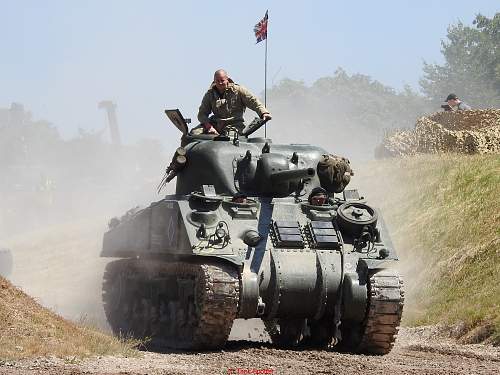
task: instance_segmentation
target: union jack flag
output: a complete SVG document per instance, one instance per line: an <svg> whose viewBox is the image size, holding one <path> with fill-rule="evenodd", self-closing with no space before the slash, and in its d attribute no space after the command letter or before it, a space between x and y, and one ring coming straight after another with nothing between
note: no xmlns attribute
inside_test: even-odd
<svg viewBox="0 0 500 375"><path fill-rule="evenodd" d="M267 35L268 17L268 11L266 11L266 13L263 19L258 22L254 27L254 32L257 39L256 43L258 43L266 39L267 39Z"/></svg>

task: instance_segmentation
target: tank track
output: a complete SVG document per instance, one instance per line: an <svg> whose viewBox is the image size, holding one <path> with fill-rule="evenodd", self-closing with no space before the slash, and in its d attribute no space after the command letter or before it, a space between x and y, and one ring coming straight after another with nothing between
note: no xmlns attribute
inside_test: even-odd
<svg viewBox="0 0 500 375"><path fill-rule="evenodd" d="M384 270L371 276L368 283L368 305L360 343L356 351L369 354L386 354L390 352L392 348L398 332L403 310L404 299L403 280L396 272L389 270Z"/></svg>
<svg viewBox="0 0 500 375"><path fill-rule="evenodd" d="M219 349L225 345L238 310L239 294L239 279L237 270L228 265L220 263L163 262L158 260L121 259L110 263L105 270L103 289L103 299L106 315L115 334L127 337L132 337L146 342L147 347L165 347L179 349Z"/></svg>

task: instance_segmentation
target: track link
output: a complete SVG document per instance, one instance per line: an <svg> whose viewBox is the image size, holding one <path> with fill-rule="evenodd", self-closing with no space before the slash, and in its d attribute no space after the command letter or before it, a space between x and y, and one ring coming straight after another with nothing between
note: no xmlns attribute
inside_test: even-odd
<svg viewBox="0 0 500 375"><path fill-rule="evenodd" d="M402 315L404 302L403 280L396 272L389 270L384 270L371 276L368 283L368 305L360 343L357 351L370 354L386 354L390 352L392 348L397 335Z"/></svg>
<svg viewBox="0 0 500 375"><path fill-rule="evenodd" d="M194 339L194 343L196 347L207 348L220 348L224 346L227 340L238 311L239 293L239 280L237 271L226 265L213 265L203 264L201 267L204 273L206 282L205 290L200 293L205 302L202 307L201 312L199 328Z"/></svg>
<svg viewBox="0 0 500 375"><path fill-rule="evenodd" d="M231 266L219 263L209 263L165 262L153 260L123 259L109 263L106 269L103 286L103 299L106 315L115 334L136 338L147 341L147 346L186 349L218 349L223 347L227 340L234 320L237 314L239 297L239 283L238 272Z"/></svg>

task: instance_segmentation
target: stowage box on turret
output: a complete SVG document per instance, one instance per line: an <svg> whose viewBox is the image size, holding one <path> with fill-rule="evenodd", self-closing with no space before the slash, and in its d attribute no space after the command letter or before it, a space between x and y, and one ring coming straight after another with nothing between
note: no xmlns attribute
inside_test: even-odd
<svg viewBox="0 0 500 375"><path fill-rule="evenodd" d="M109 231L104 235L102 256L120 258L109 263L105 271L103 296L105 311L113 331L117 334L150 339L153 345L198 350L223 348L236 318L262 318L273 343L285 347L301 346L334 347L344 351L377 354L385 354L391 350L400 323L404 299L401 276L387 268L397 257L380 213L354 191L344 189L352 175L349 160L331 155L319 147L308 145L277 145L266 139L248 137L263 124L255 121L240 135L228 128L229 135L188 135L186 123L178 110L166 111L168 116L183 133L183 146L177 150L163 180L163 184L176 177L176 192L141 210L130 211L120 219L111 219Z"/></svg>

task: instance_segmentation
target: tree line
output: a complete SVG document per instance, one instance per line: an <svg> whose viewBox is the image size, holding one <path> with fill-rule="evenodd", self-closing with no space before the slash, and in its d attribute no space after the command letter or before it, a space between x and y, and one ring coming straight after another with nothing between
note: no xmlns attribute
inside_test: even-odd
<svg viewBox="0 0 500 375"><path fill-rule="evenodd" d="M424 62L419 92L408 86L398 91L373 79L369 76L357 73L350 75L342 68L338 68L333 76L321 77L309 86L300 80L284 79L272 87L268 94L274 117L273 123L280 129L286 127L291 122L299 124L295 134L279 134L285 140L297 140L297 135L306 141L334 149L352 156L371 156L374 148L385 132L391 129L413 127L417 118L423 115L437 111L449 93L454 93L475 108L500 108L500 13L496 13L491 19L478 14L470 27L460 23L449 26L446 39L442 41L441 51L444 57L444 64L440 65Z"/></svg>

